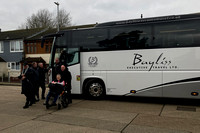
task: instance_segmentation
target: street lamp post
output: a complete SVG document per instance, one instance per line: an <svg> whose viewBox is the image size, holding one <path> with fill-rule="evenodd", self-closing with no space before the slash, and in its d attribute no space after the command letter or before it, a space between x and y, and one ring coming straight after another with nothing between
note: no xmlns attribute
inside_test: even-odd
<svg viewBox="0 0 200 133"><path fill-rule="evenodd" d="M59 32L59 3L58 2L54 2L57 6L57 29Z"/></svg>

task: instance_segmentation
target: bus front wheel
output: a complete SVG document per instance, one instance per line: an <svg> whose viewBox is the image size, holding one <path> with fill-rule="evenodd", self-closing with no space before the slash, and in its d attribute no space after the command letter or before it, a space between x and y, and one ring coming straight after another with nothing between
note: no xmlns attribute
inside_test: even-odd
<svg viewBox="0 0 200 133"><path fill-rule="evenodd" d="M85 90L86 98L99 99L103 97L104 95L105 97L105 88L103 82L97 79L93 79L91 80L90 80L86 83L85 88Z"/></svg>

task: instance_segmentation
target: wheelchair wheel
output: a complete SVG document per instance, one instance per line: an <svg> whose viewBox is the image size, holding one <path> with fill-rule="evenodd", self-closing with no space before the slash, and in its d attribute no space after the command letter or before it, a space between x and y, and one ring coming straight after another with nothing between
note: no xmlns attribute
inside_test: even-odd
<svg viewBox="0 0 200 133"><path fill-rule="evenodd" d="M61 108L61 104L58 104L58 110L62 109Z"/></svg>
<svg viewBox="0 0 200 133"><path fill-rule="evenodd" d="M68 106L68 104L64 103L62 104L63 108L67 108Z"/></svg>
<svg viewBox="0 0 200 133"><path fill-rule="evenodd" d="M62 98L62 101L61 101L63 108L67 108L68 106L68 100L65 94Z"/></svg>

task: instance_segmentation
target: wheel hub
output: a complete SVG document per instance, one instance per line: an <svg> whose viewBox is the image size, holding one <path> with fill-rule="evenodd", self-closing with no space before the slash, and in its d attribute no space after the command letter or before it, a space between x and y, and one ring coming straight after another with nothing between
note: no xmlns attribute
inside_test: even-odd
<svg viewBox="0 0 200 133"><path fill-rule="evenodd" d="M103 91L103 87L98 83L95 83L91 84L89 88L89 92L92 96L97 97L101 95Z"/></svg>

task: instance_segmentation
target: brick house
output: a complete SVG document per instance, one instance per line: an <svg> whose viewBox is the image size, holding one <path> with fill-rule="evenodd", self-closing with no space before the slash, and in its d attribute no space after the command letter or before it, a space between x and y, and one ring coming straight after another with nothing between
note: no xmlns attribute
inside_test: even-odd
<svg viewBox="0 0 200 133"><path fill-rule="evenodd" d="M44 46L45 47L41 48L41 42L42 36L49 34L51 34L56 33L56 29L49 29L36 35L34 35L25 39L24 42L24 59L22 60L22 64L25 61L29 63L36 62L42 62L47 65L49 64L49 60L51 51L52 44L53 42L53 38L49 38L49 39L45 41Z"/></svg>
<svg viewBox="0 0 200 133"><path fill-rule="evenodd" d="M31 37L29 37L24 40L24 49L25 59L21 62L25 61L29 62L33 62L34 59L37 62L42 62L46 64L47 66L49 65L49 61L51 50L52 45L53 41L53 38L48 38L50 39L45 40L44 46L45 47L41 48L42 35L43 36L50 34L55 34L57 31L57 29L49 29L45 31ZM68 30L72 29L85 28L93 27L96 25L94 24L90 24L88 25L73 26L69 27L61 28L61 30Z"/></svg>
<svg viewBox="0 0 200 133"><path fill-rule="evenodd" d="M10 80L16 80L16 77L20 75L24 61L26 61L30 64L33 62L42 62L48 66L53 40L53 38L49 38L48 40L45 40L44 46L45 47L41 48L41 42L42 36L44 36L48 34L54 34L58 31L55 29L47 29L37 28L39 29L34 29L16 30L12 31L0 32L0 66L1 64L0 73L0 80L3 74L6 77L10 77ZM94 27L96 25L94 24L87 24L89 25L73 26L60 29L62 30L66 30L84 28Z"/></svg>
<svg viewBox="0 0 200 133"><path fill-rule="evenodd" d="M0 53L1 63L0 61L1 68L0 73L0 77L1 79L3 74L6 77L10 77L11 81L15 77L19 76L19 75L21 71L21 66L20 61L23 59L24 55L24 39L29 37L42 31L44 29L27 29L23 30L18 30L10 31L0 32Z"/></svg>

